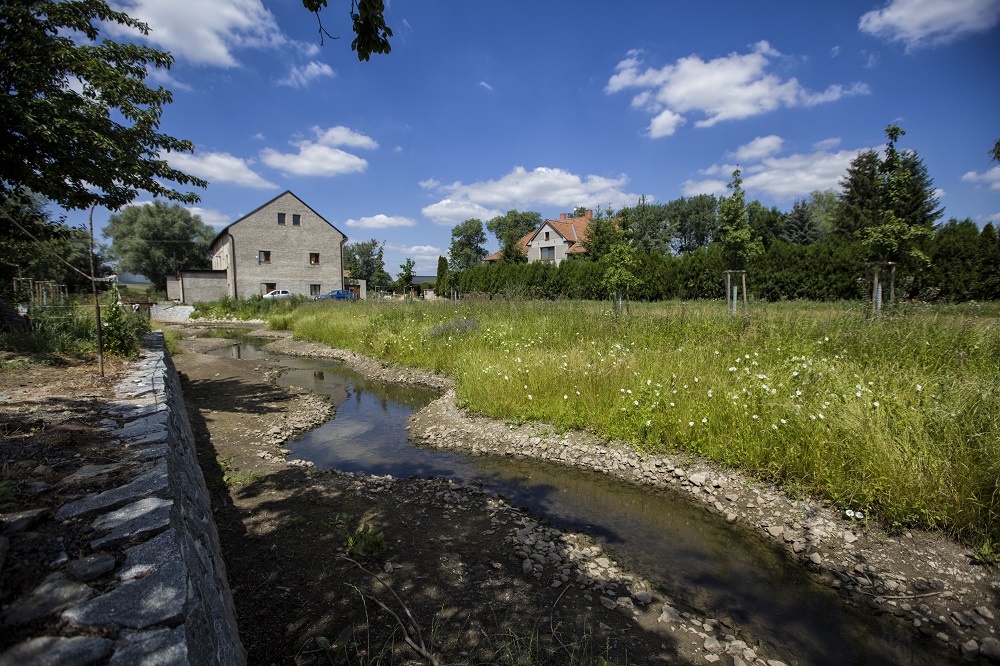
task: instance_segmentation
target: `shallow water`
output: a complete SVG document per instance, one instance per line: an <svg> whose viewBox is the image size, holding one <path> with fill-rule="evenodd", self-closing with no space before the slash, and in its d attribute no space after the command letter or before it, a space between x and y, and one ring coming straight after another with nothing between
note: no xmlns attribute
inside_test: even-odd
<svg viewBox="0 0 1000 666"><path fill-rule="evenodd" d="M817 664L937 664L949 656L935 645L914 639L901 623L889 622L843 604L832 590L812 581L800 567L789 562L785 554L765 539L730 524L676 494L633 486L596 473L532 461L422 449L410 445L405 428L409 416L437 397L427 389L370 381L333 361L282 357L260 351L247 341L214 353L241 358L276 361L286 368L279 379L280 385L301 387L330 397L337 409L335 418L287 445L294 457L311 461L319 467L398 477L440 476L480 484L489 491L499 493L563 529L585 531L603 542L607 550L627 568L640 573L658 588L710 617L728 618L751 633L774 644L788 663Z"/></svg>

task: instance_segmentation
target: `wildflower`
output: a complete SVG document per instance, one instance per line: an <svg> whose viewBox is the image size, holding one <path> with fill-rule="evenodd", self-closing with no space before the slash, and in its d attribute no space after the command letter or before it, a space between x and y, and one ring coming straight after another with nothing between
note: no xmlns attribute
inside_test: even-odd
<svg viewBox="0 0 1000 666"><path fill-rule="evenodd" d="M694 422L692 421L693 422L689 422L689 427L693 427L694 426Z"/></svg>
<svg viewBox="0 0 1000 666"><path fill-rule="evenodd" d="M778 428L779 427L775 424L772 424L772 428L773 430L777 430Z"/></svg>
<svg viewBox="0 0 1000 666"><path fill-rule="evenodd" d="M705 423L707 423L707 418L703 418L701 422L704 424Z"/></svg>
<svg viewBox="0 0 1000 666"><path fill-rule="evenodd" d="M919 384L916 385L916 389L918 392L922 391L922 386Z"/></svg>
<svg viewBox="0 0 1000 666"><path fill-rule="evenodd" d="M651 424L651 420L647 420L646 425L648 428Z"/></svg>
<svg viewBox="0 0 1000 666"><path fill-rule="evenodd" d="M784 419L780 419L780 421L782 424L786 424L788 422Z"/></svg>
<svg viewBox="0 0 1000 666"><path fill-rule="evenodd" d="M877 408L881 405L880 404L878 401L874 401L873 404L874 407Z"/></svg>
<svg viewBox="0 0 1000 666"><path fill-rule="evenodd" d="M734 372L738 369L735 367L730 367L729 370L730 372Z"/></svg>
<svg viewBox="0 0 1000 666"><path fill-rule="evenodd" d="M759 418L757 414L753 414L751 418L755 420Z"/></svg>
<svg viewBox="0 0 1000 666"><path fill-rule="evenodd" d="M564 400L568 400L568 395L564 395Z"/></svg>

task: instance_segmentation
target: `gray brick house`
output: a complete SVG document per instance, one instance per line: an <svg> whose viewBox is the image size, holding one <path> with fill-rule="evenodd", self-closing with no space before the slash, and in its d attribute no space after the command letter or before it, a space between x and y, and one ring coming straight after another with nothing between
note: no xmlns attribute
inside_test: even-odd
<svg viewBox="0 0 1000 666"><path fill-rule="evenodd" d="M212 272L225 277L225 294L235 298L245 298L277 289L288 290L293 294L314 296L344 287L343 266L343 246L347 239L345 235L291 192L286 191L221 230L211 244Z"/></svg>

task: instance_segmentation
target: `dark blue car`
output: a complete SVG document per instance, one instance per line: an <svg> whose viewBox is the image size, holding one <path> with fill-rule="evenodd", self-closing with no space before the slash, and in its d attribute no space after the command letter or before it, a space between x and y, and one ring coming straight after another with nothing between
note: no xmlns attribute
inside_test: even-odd
<svg viewBox="0 0 1000 666"><path fill-rule="evenodd" d="M329 299L340 300L355 300L356 296L353 291L340 289L342 290L334 290L316 297L315 300Z"/></svg>

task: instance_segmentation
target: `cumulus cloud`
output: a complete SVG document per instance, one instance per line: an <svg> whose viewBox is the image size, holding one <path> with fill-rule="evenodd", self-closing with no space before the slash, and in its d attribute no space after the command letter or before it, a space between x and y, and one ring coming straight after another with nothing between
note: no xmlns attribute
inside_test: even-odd
<svg viewBox="0 0 1000 666"><path fill-rule="evenodd" d="M335 71L327 64L316 61L312 61L303 67L293 66L287 77L279 80L278 84L296 88L305 88L313 81L322 77L331 77L335 76Z"/></svg>
<svg viewBox="0 0 1000 666"><path fill-rule="evenodd" d="M271 148L264 149L260 155L262 162L287 174L303 176L333 176L364 171L369 163L364 159L338 147L375 149L379 145L369 137L345 127L339 126L324 130L318 127L311 128L316 138L310 140L306 139L291 142L299 151L295 153L283 153Z"/></svg>
<svg viewBox="0 0 1000 666"><path fill-rule="evenodd" d="M622 191L628 180L624 175L614 178L592 175L582 176L557 168L539 167L530 171L519 166L499 179L469 183L456 182L445 185L437 184L424 187L439 190L447 198L423 209L423 214L439 224L455 224L470 218L487 220L513 208L528 209L544 206L568 209L581 205L611 205L615 207L635 203L640 195Z"/></svg>
<svg viewBox="0 0 1000 666"><path fill-rule="evenodd" d="M233 219L229 216L216 209L207 209L199 207L187 207L192 215L196 215L200 217L202 222L212 227L217 230L221 229L228 225Z"/></svg>
<svg viewBox="0 0 1000 666"><path fill-rule="evenodd" d="M863 149L833 151L820 148L810 153L793 154L786 156L762 155L755 161L745 164L741 168L744 189L752 196L767 196L780 201L788 201L807 196L813 191L839 188L839 183L851 162ZM705 193L726 196L729 179L723 180L715 177L698 180L688 180L683 185L683 192L687 196ZM734 168L731 164L709 166L700 173L706 175L729 175ZM834 140L826 140L820 144L826 144L831 148L835 147Z"/></svg>
<svg viewBox="0 0 1000 666"><path fill-rule="evenodd" d="M1000 20L1000 0L951 0L944 2L937 0L891 0L885 7L865 13L859 20L859 30L874 36L901 43L909 50L946 44L971 34L985 32L993 28Z"/></svg>
<svg viewBox="0 0 1000 666"><path fill-rule="evenodd" d="M741 146L731 154L737 161L742 162L757 160L780 151L784 141L780 136L773 135L762 137L758 137L748 143Z"/></svg>
<svg viewBox="0 0 1000 666"><path fill-rule="evenodd" d="M475 203L467 201L456 201L446 198L440 201L425 207L421 211L424 216L441 225L454 226L468 219L489 220L505 212L497 209L490 209Z"/></svg>
<svg viewBox="0 0 1000 666"><path fill-rule="evenodd" d="M962 182L980 183L988 185L991 190L1000 190L1000 166L996 166L986 172L980 173L971 170L962 176Z"/></svg>
<svg viewBox="0 0 1000 666"><path fill-rule="evenodd" d="M783 56L765 41L760 41L746 54L734 53L707 61L696 55L687 56L661 68L646 67L639 51L632 51L617 66L605 89L607 94L633 89L640 91L632 97L632 106L654 116L647 131L652 138L672 135L686 120L687 115L701 116L694 124L698 127L710 127L721 121L742 119L770 112L782 107L812 106L870 92L864 83L835 84L820 92L809 91L794 78L785 80L769 71L774 60Z"/></svg>
<svg viewBox="0 0 1000 666"><path fill-rule="evenodd" d="M416 226L417 222L413 219L401 216L389 216L382 214L378 214L373 216L365 217L356 220L352 219L347 220L345 224L349 227L369 229L380 229Z"/></svg>
<svg viewBox="0 0 1000 666"><path fill-rule="evenodd" d="M251 169L248 161L225 152L209 152L199 153L194 154L180 153L172 153L164 156L172 167L214 183L226 183L260 189L273 189L279 187L261 176Z"/></svg>
<svg viewBox="0 0 1000 666"><path fill-rule="evenodd" d="M115 7L150 26L150 34L144 38L156 47L169 51L176 57L195 64L229 67L237 66L238 62L233 51L242 48L270 48L287 43L288 39L280 30L273 14L258 0L173 0L166 2L159 0L120 0ZM115 36L137 37L136 32L113 23L106 23L104 28Z"/></svg>

